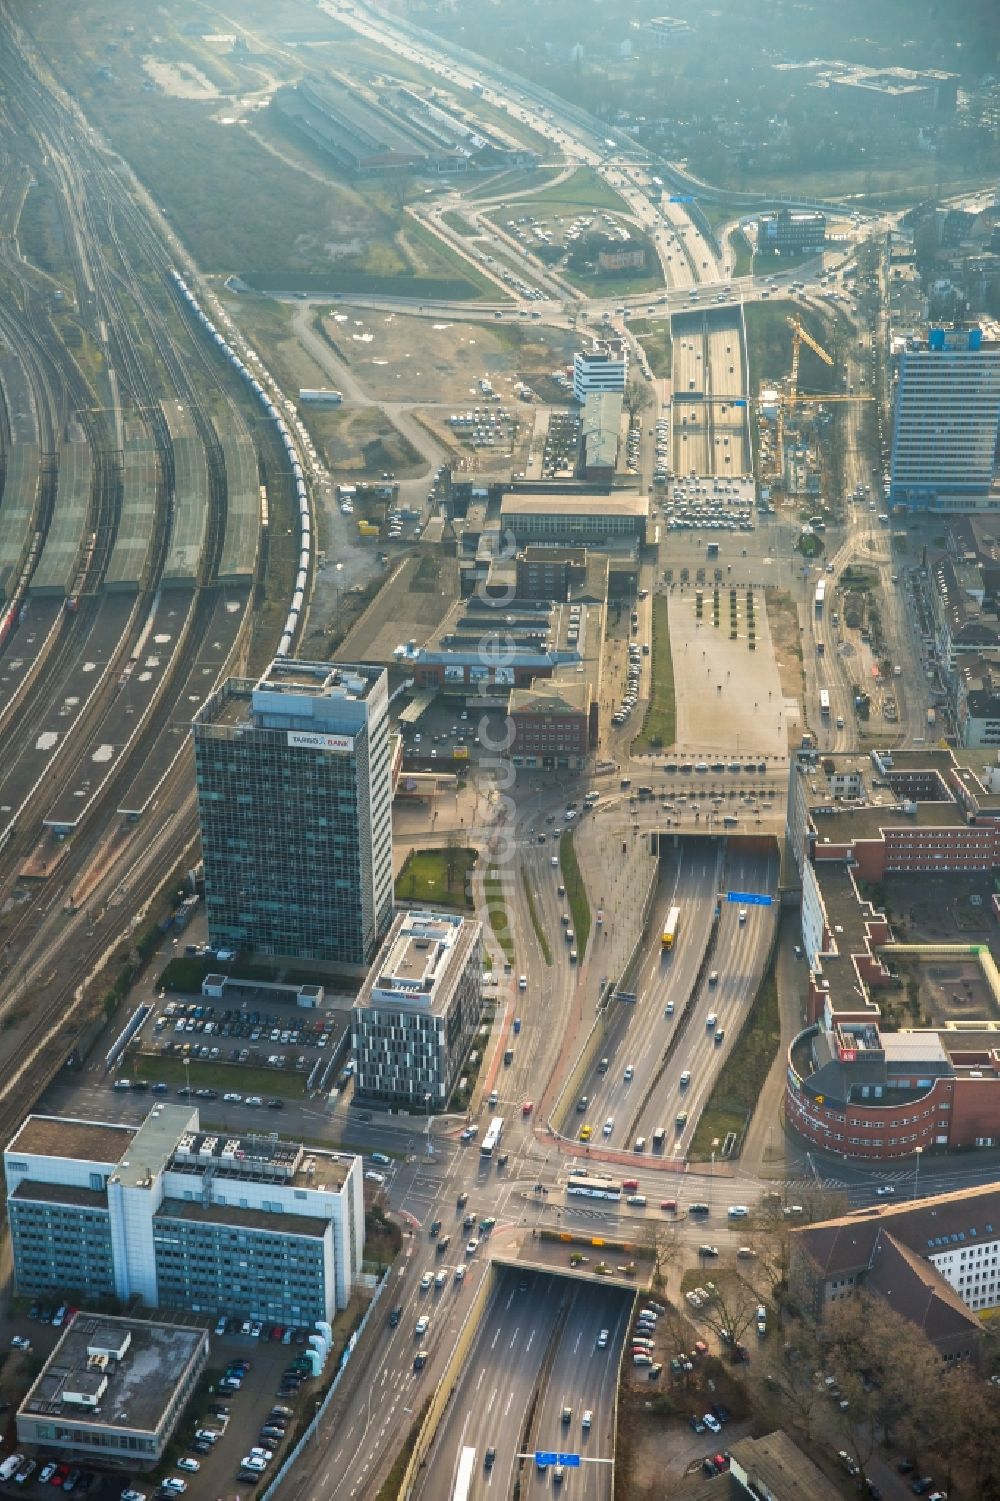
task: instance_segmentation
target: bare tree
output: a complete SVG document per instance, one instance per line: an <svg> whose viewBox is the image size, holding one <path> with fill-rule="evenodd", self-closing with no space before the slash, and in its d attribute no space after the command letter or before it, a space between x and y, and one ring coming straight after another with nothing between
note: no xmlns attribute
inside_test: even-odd
<svg viewBox="0 0 1000 1501"><path fill-rule="evenodd" d="M699 1312L699 1316L720 1341L732 1350L744 1341L744 1337L755 1325L759 1298L755 1289L741 1276L734 1272L719 1272L717 1280L706 1284L710 1299Z"/></svg>
<svg viewBox="0 0 1000 1501"><path fill-rule="evenodd" d="M634 418L649 407L653 401L653 394L648 383L644 382L633 376L628 379L623 396L623 404L630 417Z"/></svg>

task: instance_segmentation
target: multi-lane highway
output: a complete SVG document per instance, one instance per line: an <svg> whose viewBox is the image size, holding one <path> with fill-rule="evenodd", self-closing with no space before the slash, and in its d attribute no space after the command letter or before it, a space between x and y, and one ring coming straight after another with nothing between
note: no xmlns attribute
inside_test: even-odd
<svg viewBox="0 0 1000 1501"><path fill-rule="evenodd" d="M463 1450L473 1448L477 1457L468 1501L507 1501L519 1480L521 1497L556 1490L551 1467L539 1468L533 1460L519 1457L536 1451L578 1453L584 1461L566 1488L575 1500L600 1501L612 1495L613 1421L619 1361L630 1299L619 1289L574 1285L544 1274L506 1270L497 1276L497 1285L465 1365L464 1374L437 1435L415 1494L424 1501L450 1501ZM582 1420L588 1411L591 1423L585 1428Z"/></svg>

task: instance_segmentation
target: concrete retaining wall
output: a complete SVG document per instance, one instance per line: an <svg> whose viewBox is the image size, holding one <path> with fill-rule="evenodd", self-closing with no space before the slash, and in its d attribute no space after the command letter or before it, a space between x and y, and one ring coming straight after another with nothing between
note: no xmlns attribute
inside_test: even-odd
<svg viewBox="0 0 1000 1501"><path fill-rule="evenodd" d="M492 1262L473 1299L447 1365L437 1387L418 1436L398 1493L398 1501L406 1501L412 1493L420 1468L428 1453L442 1418L461 1377L467 1357L477 1334L486 1308L494 1292L496 1278Z"/></svg>

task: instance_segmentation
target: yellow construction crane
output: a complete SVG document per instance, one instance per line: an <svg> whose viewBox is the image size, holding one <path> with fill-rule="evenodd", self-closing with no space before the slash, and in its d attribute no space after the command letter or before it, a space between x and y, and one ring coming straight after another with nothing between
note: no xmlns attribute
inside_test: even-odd
<svg viewBox="0 0 1000 1501"><path fill-rule="evenodd" d="M833 367L834 361L827 351L815 340L797 318L786 316L785 322L793 329L791 368L785 392L779 395L777 407L775 454L777 476L782 482L784 474L784 445L785 405L798 400L798 381L801 347L803 340L828 367Z"/></svg>

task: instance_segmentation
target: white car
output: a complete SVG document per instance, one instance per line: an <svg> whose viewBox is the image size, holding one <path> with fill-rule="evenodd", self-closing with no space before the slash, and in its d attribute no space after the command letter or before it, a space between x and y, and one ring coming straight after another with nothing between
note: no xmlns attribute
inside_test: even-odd
<svg viewBox="0 0 1000 1501"><path fill-rule="evenodd" d="M478 1238L471 1238L467 1244L466 1249L466 1254L469 1258L474 1255L478 1249L479 1243Z"/></svg>
<svg viewBox="0 0 1000 1501"><path fill-rule="evenodd" d="M728 1218L733 1219L740 1219L748 1217L749 1213L748 1207L743 1205L731 1205L728 1209Z"/></svg>
<svg viewBox="0 0 1000 1501"><path fill-rule="evenodd" d="M417 1321L415 1327L415 1336L419 1338L423 1336L429 1327L429 1316L423 1315Z"/></svg>
<svg viewBox="0 0 1000 1501"><path fill-rule="evenodd" d="M614 1117L608 1117L603 1126L603 1136L606 1138L610 1137L614 1128Z"/></svg>
<svg viewBox="0 0 1000 1501"><path fill-rule="evenodd" d="M243 1471L250 1472L256 1474L262 1474L266 1468L265 1462L257 1456L253 1455L247 1455L242 1458L240 1464Z"/></svg>
<svg viewBox="0 0 1000 1501"><path fill-rule="evenodd" d="M194 1473L200 1470L200 1462L187 1456L184 1456L177 1459L175 1463L178 1469L190 1473Z"/></svg>
<svg viewBox="0 0 1000 1501"><path fill-rule="evenodd" d="M895 1196L895 1187L892 1185L879 1185L876 1190L876 1196L881 1197Z"/></svg>
<svg viewBox="0 0 1000 1501"><path fill-rule="evenodd" d="M223 1097L225 1103L242 1103L242 1096L237 1093L225 1093Z"/></svg>
<svg viewBox="0 0 1000 1501"><path fill-rule="evenodd" d="M553 855L550 859L550 864L553 868L557 868L559 864L558 856Z"/></svg>
<svg viewBox="0 0 1000 1501"><path fill-rule="evenodd" d="M419 1284L422 1291L426 1291L430 1289L433 1279L431 1272L426 1272L422 1277Z"/></svg>
<svg viewBox="0 0 1000 1501"><path fill-rule="evenodd" d="M607 1347L609 1340L609 1330L602 1327L597 1338L597 1348L602 1349Z"/></svg>
<svg viewBox="0 0 1000 1501"><path fill-rule="evenodd" d="M526 991L528 982L526 975L520 975L518 983L518 987L520 991Z"/></svg>
<svg viewBox="0 0 1000 1501"><path fill-rule="evenodd" d="M121 1492L120 1501L146 1501L146 1494L133 1489L127 1488Z"/></svg>
<svg viewBox="0 0 1000 1501"><path fill-rule="evenodd" d="M624 1073L624 1081L628 1082L632 1080L634 1076L634 1068L632 1064L625 1066Z"/></svg>
<svg viewBox="0 0 1000 1501"><path fill-rule="evenodd" d="M706 1428L715 1435L721 1432L721 1425L716 1417L711 1413L704 1413L702 1419Z"/></svg>
<svg viewBox="0 0 1000 1501"><path fill-rule="evenodd" d="M714 1030L717 1024L717 1014L713 1012L708 1015L706 1019L706 1026L707 1030Z"/></svg>
<svg viewBox="0 0 1000 1501"><path fill-rule="evenodd" d="M686 1087L690 1084L691 1074L689 1070L686 1070L681 1073L679 1081L681 1088Z"/></svg>
<svg viewBox="0 0 1000 1501"><path fill-rule="evenodd" d="M14 1335L11 1339L11 1344L12 1348L24 1351L31 1351L31 1340L24 1336Z"/></svg>
<svg viewBox="0 0 1000 1501"><path fill-rule="evenodd" d="M590 1429L592 1425L592 1412L590 1409L586 1409L582 1416L582 1427L585 1431Z"/></svg>
<svg viewBox="0 0 1000 1501"><path fill-rule="evenodd" d="M686 1300L693 1309L700 1309L703 1305L704 1300L694 1291L690 1291L685 1294Z"/></svg>

